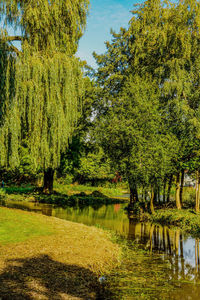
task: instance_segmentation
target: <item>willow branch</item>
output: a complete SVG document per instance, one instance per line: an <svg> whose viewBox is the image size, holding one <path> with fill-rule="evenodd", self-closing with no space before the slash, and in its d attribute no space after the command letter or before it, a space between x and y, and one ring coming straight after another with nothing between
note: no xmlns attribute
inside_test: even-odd
<svg viewBox="0 0 200 300"><path fill-rule="evenodd" d="M18 55L21 54L21 50L20 52L19 49L12 45L8 47L8 50L14 52Z"/></svg>
<svg viewBox="0 0 200 300"><path fill-rule="evenodd" d="M7 39L5 40L10 41L22 41L23 38L20 36L9 36L5 38Z"/></svg>

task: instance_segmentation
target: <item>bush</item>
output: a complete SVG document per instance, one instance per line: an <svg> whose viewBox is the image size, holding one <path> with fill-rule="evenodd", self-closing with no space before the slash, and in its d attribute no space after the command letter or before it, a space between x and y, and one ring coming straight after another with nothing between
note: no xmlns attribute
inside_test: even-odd
<svg viewBox="0 0 200 300"><path fill-rule="evenodd" d="M183 206L186 208L194 208L195 206L195 189L192 187L184 187L183 192Z"/></svg>

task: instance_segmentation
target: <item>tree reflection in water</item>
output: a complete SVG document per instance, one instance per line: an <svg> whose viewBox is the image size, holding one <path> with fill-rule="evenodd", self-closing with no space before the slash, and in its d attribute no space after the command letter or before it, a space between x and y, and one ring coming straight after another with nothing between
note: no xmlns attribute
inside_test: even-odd
<svg viewBox="0 0 200 300"><path fill-rule="evenodd" d="M146 222L139 222L137 218L128 218L124 208L127 205L116 204L118 205L103 205L97 209L90 206L62 207L56 207L46 204L42 205L37 203L17 202L9 202L4 205L42 213L46 215L60 218L75 222L83 223L87 225L98 226L114 231L129 241L137 245L138 248L147 250L145 255L141 256L135 249L130 249L132 257L123 267L123 289L127 297L131 291L139 295L144 292L144 288L147 287L148 293L152 299L199 299L200 291L200 274L199 239L192 238L183 234L180 229L173 229L163 226Z"/></svg>
<svg viewBox="0 0 200 300"><path fill-rule="evenodd" d="M129 220L129 229L128 238L138 243L141 248L148 249L150 254L157 253L163 254L162 256L164 260L167 259L171 262L172 275L176 280L183 279L199 281L200 277L200 263L199 238L189 238L183 235L180 229L171 229L165 226L158 225L147 223L137 222L135 219L131 218Z"/></svg>

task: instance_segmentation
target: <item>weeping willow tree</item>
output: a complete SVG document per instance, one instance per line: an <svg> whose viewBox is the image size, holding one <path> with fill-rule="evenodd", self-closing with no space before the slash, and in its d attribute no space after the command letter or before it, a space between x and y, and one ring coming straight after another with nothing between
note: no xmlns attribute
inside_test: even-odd
<svg viewBox="0 0 200 300"><path fill-rule="evenodd" d="M0 98L2 104L0 136L1 146L0 163L5 166L16 166L19 162L19 155L18 151L21 141L26 140L31 156L36 167L44 168L44 190L51 192L53 188L53 180L54 170L59 166L61 153L66 149L69 139L72 135L80 108L84 90L84 82L81 69L81 63L75 56L79 40L85 29L88 10L89 0L29 0L0 0L0 15L4 22L5 32L1 34L1 46L0 69L1 85L3 89ZM19 31L22 35L8 36L7 26L11 26ZM20 49L14 46L13 41L21 41Z"/></svg>

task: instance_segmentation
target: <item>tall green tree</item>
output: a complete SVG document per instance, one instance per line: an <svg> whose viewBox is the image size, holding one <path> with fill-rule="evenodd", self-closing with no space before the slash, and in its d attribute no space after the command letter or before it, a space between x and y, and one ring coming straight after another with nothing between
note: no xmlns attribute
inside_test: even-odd
<svg viewBox="0 0 200 300"><path fill-rule="evenodd" d="M10 133L10 138L6 129L5 122L2 128L2 134L4 141L1 146L2 150L1 155L1 161L11 165L13 164L11 157L10 152L15 154L15 165L18 158L18 149L21 140L26 140L27 144L36 167L41 167L44 171L44 190L52 193L54 170L59 166L61 153L65 150L68 145L68 140L72 136L81 106L81 102L84 92L84 83L80 61L75 56L78 46L78 42L84 31L86 24L86 19L88 11L89 0L80 0L42 1L0 0L0 16L4 21L5 27L8 25L20 30L21 36L10 36L6 33L3 37L3 41L8 45L10 45L12 53L16 53L15 58L14 75L8 70L5 78L10 78L9 88L13 87L14 94L7 96L11 102L10 106L15 111L14 118L14 126L7 125ZM18 49L11 44L15 40L21 41L21 49ZM8 143L11 136L15 137L14 143ZM10 117L8 116L8 122L10 122Z"/></svg>
<svg viewBox="0 0 200 300"><path fill-rule="evenodd" d="M113 33L112 43L107 43L107 52L103 55L95 55L99 67L96 74L97 82L101 88L99 98L102 109L102 117L108 112L110 124L112 115L113 126L109 129L116 134L115 139L109 142L116 146L114 151L118 154L117 137L120 144L120 136L125 137L127 133L131 132L125 144L134 143L134 147L131 155L132 161L135 157L138 167L133 170L145 166L142 176L146 177L145 185L154 187L168 176L174 175L176 179L177 190L176 197L177 208L181 208L180 195L180 174L185 168L189 167L194 153L193 145L198 144L199 134L198 102L199 88L199 31L200 2L195 0L167 1L158 0L154 1L148 0L136 7L129 24L128 30L121 29L119 34ZM119 133L116 125L121 116L121 107L126 107L123 114L125 122L138 122L137 114L146 122L148 131L141 122L138 132L129 130L130 126L125 125L123 135ZM149 113L148 106L155 102L158 103L151 108L151 115L155 113L154 124L148 119ZM139 151L140 140L145 137L145 141L150 141L147 147ZM143 103L146 98L143 114L137 113L137 108ZM130 152L124 150L122 157L130 158ZM133 98L138 98L139 105L134 104ZM135 91L131 92L130 86L134 87ZM143 164L139 163L144 156ZM125 169L129 164L133 168L129 160ZM130 177L132 182L137 180ZM150 131L149 137L145 134ZM165 143L168 138L170 143ZM119 102L121 106L118 112ZM120 130L124 127L120 125ZM156 169L160 170L155 173Z"/></svg>

